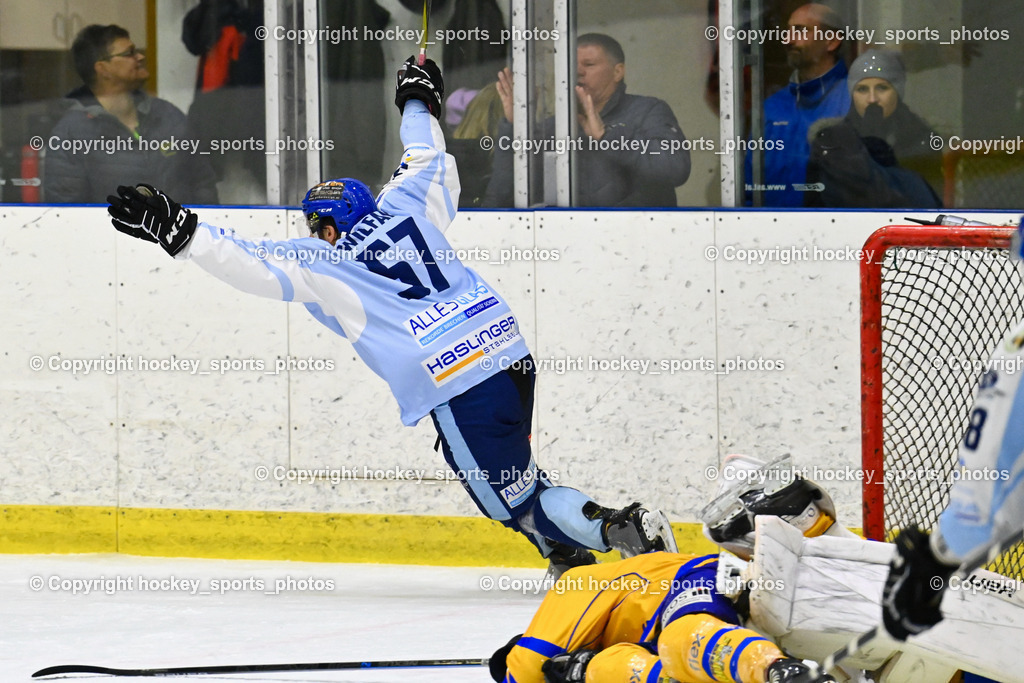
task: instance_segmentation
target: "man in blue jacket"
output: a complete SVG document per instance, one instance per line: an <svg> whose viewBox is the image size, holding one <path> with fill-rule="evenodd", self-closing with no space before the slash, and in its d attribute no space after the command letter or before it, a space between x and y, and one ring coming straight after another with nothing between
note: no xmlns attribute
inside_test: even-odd
<svg viewBox="0 0 1024 683"><path fill-rule="evenodd" d="M763 190L763 205L774 207L804 207L806 171L810 151L808 136L811 125L821 118L846 116L852 102L846 83L847 67L840 57L842 21L836 12L824 5L812 3L800 7L790 16L788 24L790 35L786 48L788 62L794 71L788 86L768 98L764 105L764 187L754 189L752 181L752 155L748 152L745 172L748 201L755 189Z"/></svg>

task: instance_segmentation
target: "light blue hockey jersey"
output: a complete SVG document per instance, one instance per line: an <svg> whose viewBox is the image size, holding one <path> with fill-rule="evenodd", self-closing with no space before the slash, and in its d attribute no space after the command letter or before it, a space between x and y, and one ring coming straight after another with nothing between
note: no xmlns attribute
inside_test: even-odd
<svg viewBox="0 0 1024 683"><path fill-rule="evenodd" d="M250 241L237 236L234 231L201 222L190 244L177 258L189 258L209 273L243 291L280 300L302 302L315 318L351 342L359 356L388 384L400 407L403 424L414 425L434 408L529 354L517 320L503 298L474 271L461 263L443 233L455 216L460 188L454 157L446 154L441 128L422 103L412 100L405 105L401 134L404 150L402 163L377 198L378 210L366 216L333 246L315 237L278 241Z"/></svg>

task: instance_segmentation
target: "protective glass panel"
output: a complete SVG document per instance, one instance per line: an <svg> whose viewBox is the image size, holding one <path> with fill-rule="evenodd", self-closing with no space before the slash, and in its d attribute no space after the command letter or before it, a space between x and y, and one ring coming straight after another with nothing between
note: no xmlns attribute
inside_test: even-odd
<svg viewBox="0 0 1024 683"><path fill-rule="evenodd" d="M395 73L404 59L417 54L423 30L422 1L416 0L382 2L362 0L347 2L320 2L319 25L335 31L320 42L320 128L325 147L321 157L324 178L355 177L377 190L386 183L401 159L400 114L394 104ZM448 152L457 158L462 186L460 207L481 207L491 174L493 141L503 109L496 85L498 73L508 64L509 44L501 37L508 24L508 1L465 2L433 0L426 30L426 56L442 69L446 94L441 120Z"/></svg>
<svg viewBox="0 0 1024 683"><path fill-rule="evenodd" d="M999 75L1024 73L1024 58L1009 38L1024 27L1024 19L1009 2L989 3L966 0L941 0L935 3L875 3L846 0L823 6L789 2L739 2L731 26L747 63L742 77L751 105L742 109L751 147L745 156L742 196L746 205L774 207L853 208L1010 208L1018 205L1024 185L1024 156L1019 132L1024 128L1024 85Z"/></svg>
<svg viewBox="0 0 1024 683"><path fill-rule="evenodd" d="M712 71L717 43L709 38L707 27L713 25L717 2L695 1L682 2L656 1L630 4L625 12L620 1L596 0L576 3L576 36L577 128L574 134L574 206L640 207L711 206L720 204L718 93Z"/></svg>
<svg viewBox="0 0 1024 683"><path fill-rule="evenodd" d="M262 22L262 0L156 4L128 0L42 0L38 2L0 2L0 190L2 201L18 203L103 203L119 184L151 183L185 204L262 204L265 196L265 151L259 147L264 138L263 43L252 34ZM147 14L156 5L158 17Z"/></svg>
<svg viewBox="0 0 1024 683"><path fill-rule="evenodd" d="M515 206L514 168L516 164L526 163L528 179L519 191L526 193L525 206L556 205L556 155L565 151L555 151L551 144L554 112L555 46L558 34L554 27L554 6L550 0L526 0L521 9L525 27L512 21L512 3L499 3L504 11L504 19L500 27L496 21L481 26L494 44L487 52L486 68L469 71L473 78L472 82L484 84L478 94L467 106L464 120L455 131L453 147L461 169L470 169L461 173L463 180L463 198L460 205L490 208L509 208ZM518 38L523 38L526 73L513 74L512 43ZM517 130L513 124L517 107L526 112L526 130Z"/></svg>

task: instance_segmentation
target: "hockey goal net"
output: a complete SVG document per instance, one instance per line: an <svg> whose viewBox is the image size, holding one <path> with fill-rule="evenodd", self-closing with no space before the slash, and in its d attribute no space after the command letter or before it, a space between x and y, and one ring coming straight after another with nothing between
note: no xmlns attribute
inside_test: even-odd
<svg viewBox="0 0 1024 683"><path fill-rule="evenodd" d="M985 227L889 226L876 231L866 242L861 267L862 324L862 407L864 532L869 539L890 540L900 528L915 523L931 529L947 503L957 463L958 446L964 434L976 384L994 346L1024 314L1024 280L1008 249L1013 228ZM1024 579L1024 546L1019 546L1000 557L989 569Z"/></svg>

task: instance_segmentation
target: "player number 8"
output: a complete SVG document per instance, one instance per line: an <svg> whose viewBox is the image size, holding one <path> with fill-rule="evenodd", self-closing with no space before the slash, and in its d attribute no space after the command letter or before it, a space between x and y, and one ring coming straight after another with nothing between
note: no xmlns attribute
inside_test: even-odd
<svg viewBox="0 0 1024 683"><path fill-rule="evenodd" d="M977 408L970 414L969 424L963 440L963 445L968 449L972 451L976 449L980 440L981 430L987 418L987 411L981 408Z"/></svg>

